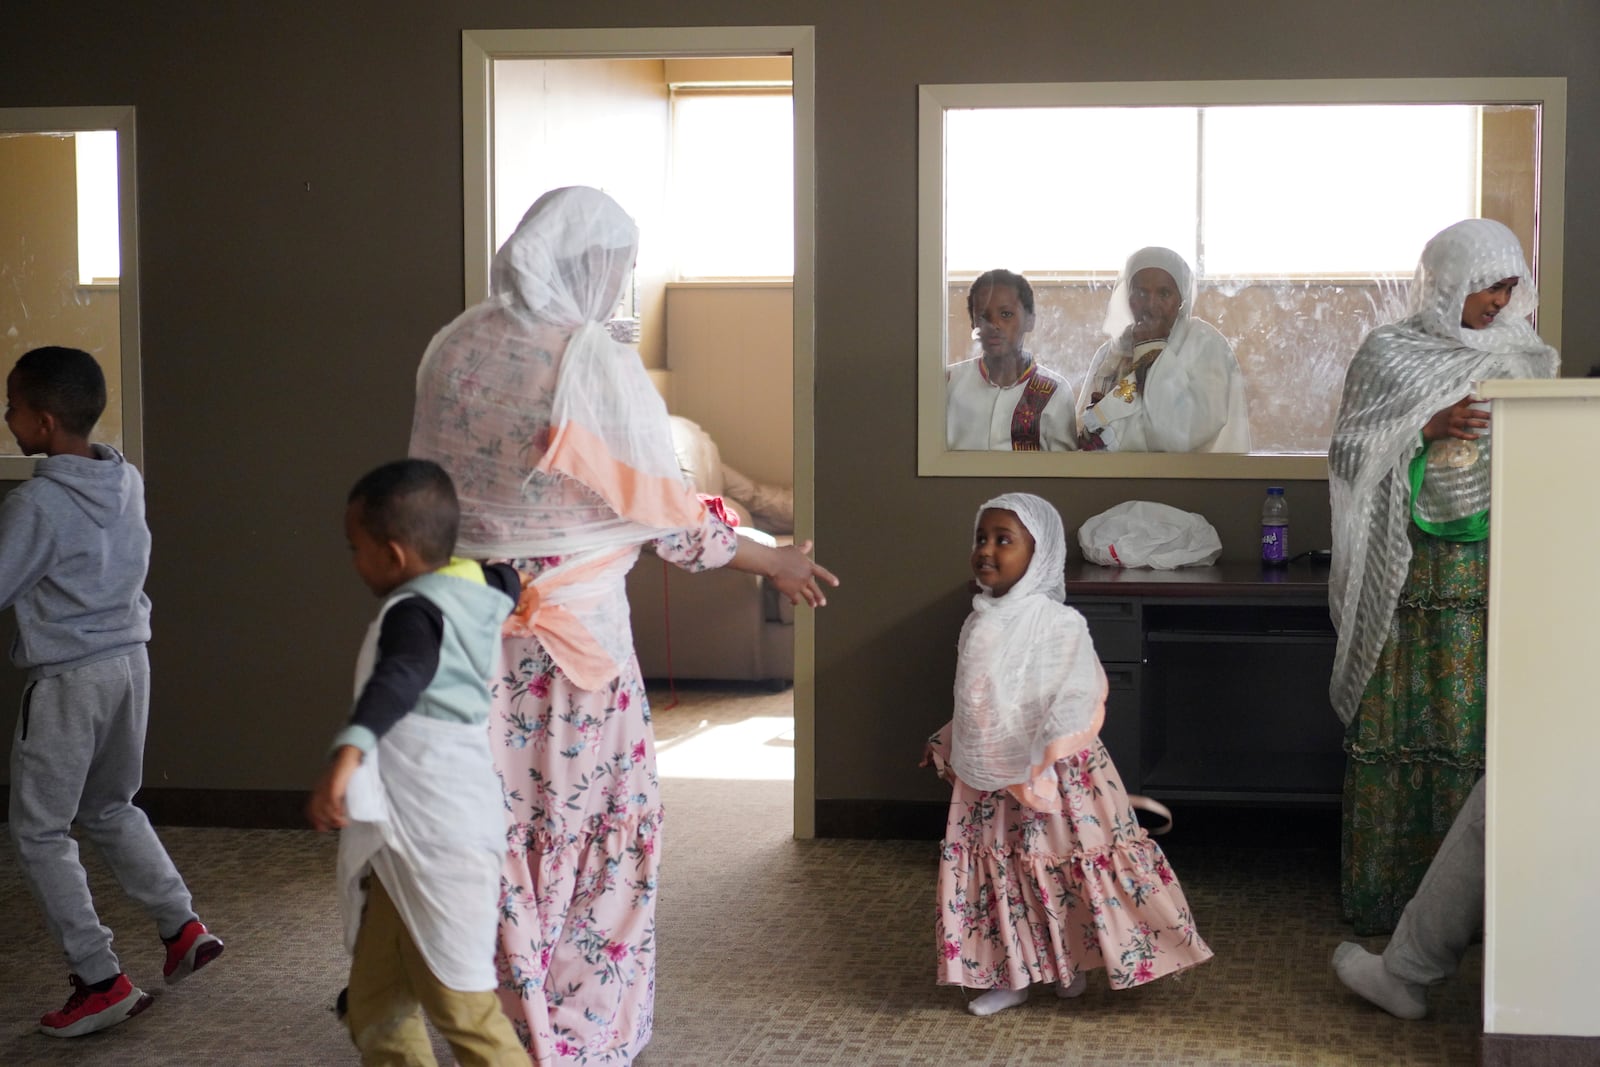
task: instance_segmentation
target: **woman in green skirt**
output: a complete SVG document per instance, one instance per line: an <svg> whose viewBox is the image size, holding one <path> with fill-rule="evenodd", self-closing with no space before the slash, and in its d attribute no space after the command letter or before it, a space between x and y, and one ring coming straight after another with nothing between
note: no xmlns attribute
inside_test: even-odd
<svg viewBox="0 0 1600 1067"><path fill-rule="evenodd" d="M1410 316L1369 333L1349 367L1329 454L1333 541L1329 607L1339 636L1330 690L1333 707L1347 725L1343 844L1343 907L1359 935L1390 932L1484 765L1490 419L1486 404L1473 404L1470 383L1487 378L1548 378L1557 375L1559 358L1527 321L1538 302L1519 239L1501 223L1473 218L1448 227L1427 243L1412 284Z"/></svg>

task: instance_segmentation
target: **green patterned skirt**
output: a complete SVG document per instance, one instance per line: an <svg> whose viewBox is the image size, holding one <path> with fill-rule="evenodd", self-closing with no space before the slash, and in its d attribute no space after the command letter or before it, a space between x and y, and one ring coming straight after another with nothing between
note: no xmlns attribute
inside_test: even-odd
<svg viewBox="0 0 1600 1067"><path fill-rule="evenodd" d="M1343 911L1359 935L1391 932L1465 799L1483 773L1485 752L1485 687L1488 542L1451 542L1427 534L1410 525L1413 555L1390 632L1345 738L1347 762L1343 796Z"/></svg>

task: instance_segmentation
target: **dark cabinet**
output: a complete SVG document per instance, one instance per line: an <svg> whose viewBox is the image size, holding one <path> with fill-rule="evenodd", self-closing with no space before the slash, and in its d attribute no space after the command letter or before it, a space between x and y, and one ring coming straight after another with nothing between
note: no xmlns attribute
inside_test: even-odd
<svg viewBox="0 0 1600 1067"><path fill-rule="evenodd" d="M1327 609L1326 569L1300 566L1272 571L1255 565L1228 565L1172 571L1124 570L1076 564L1068 568L1067 601L1085 615L1110 684L1103 736L1129 790L1165 800L1272 805L1337 804L1343 775L1342 728L1327 697L1335 640Z"/></svg>

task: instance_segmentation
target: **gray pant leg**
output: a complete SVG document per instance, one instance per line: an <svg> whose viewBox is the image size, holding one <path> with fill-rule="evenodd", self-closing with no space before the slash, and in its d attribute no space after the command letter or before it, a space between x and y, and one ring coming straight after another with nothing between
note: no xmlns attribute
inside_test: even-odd
<svg viewBox="0 0 1600 1067"><path fill-rule="evenodd" d="M1425 985L1437 984L1455 972L1465 951L1482 930L1485 880L1485 781L1479 781L1459 812L1412 899L1406 905L1395 932L1383 954L1385 970L1399 979Z"/></svg>
<svg viewBox="0 0 1600 1067"><path fill-rule="evenodd" d="M88 984L115 976L122 968L111 946L112 932L99 922L70 826L76 817L102 850L119 881L170 933L190 914L188 892L144 816L130 803L140 784L149 670L142 652L101 661L29 684L12 749L9 828L21 861L21 867L71 970Z"/></svg>
<svg viewBox="0 0 1600 1067"><path fill-rule="evenodd" d="M87 838L97 846L123 890L152 916L162 937L174 936L194 915L190 893L142 809L131 803L142 783L142 765L149 706L149 665L146 651L142 648L131 654L108 661L102 686L110 717L101 723L97 758L84 788L76 820ZM102 664L92 664L82 670L91 672Z"/></svg>

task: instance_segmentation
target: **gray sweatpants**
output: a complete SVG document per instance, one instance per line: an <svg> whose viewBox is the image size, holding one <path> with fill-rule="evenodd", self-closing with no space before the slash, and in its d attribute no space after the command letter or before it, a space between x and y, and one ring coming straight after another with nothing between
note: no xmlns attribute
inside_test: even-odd
<svg viewBox="0 0 1600 1067"><path fill-rule="evenodd" d="M1454 973L1471 942L1482 932L1485 882L1485 780L1480 779L1455 819L1418 888L1406 906L1383 955L1384 969L1399 979L1423 985L1436 984Z"/></svg>
<svg viewBox="0 0 1600 1067"><path fill-rule="evenodd" d="M9 827L24 873L71 971L90 984L116 976L122 968L111 946L112 932L99 921L70 827L76 820L84 836L95 844L122 888L149 912L161 937L174 936L193 915L189 892L142 810L131 803L140 786L149 701L149 664L145 648L33 681L26 688L11 755Z"/></svg>

